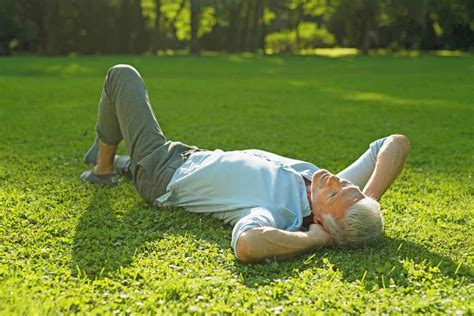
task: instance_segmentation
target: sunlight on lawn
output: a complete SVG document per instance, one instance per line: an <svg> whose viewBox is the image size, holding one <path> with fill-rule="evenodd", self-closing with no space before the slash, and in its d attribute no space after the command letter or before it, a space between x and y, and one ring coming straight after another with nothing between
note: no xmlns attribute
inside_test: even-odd
<svg viewBox="0 0 474 316"><path fill-rule="evenodd" d="M95 71L93 68L84 66L77 63L69 63L65 65L53 65L44 67L44 71L48 73L52 73L66 75L81 75L85 74L94 73Z"/></svg>
<svg viewBox="0 0 474 316"><path fill-rule="evenodd" d="M346 57L224 55L216 56L133 56L61 58L19 57L0 59L0 82L3 102L0 107L0 137L5 145L0 153L0 315L95 314L264 314L273 313L312 315L317 313L354 314L473 314L472 193L472 62L470 58L440 58L436 56L353 56L354 52L348 51ZM168 138L207 149L221 148L227 150L256 148L315 163L319 167L339 171L357 158L373 140L394 133L406 133L412 144L406 168L381 201L385 225L383 237L377 245L355 249L322 248L283 262L270 260L264 264L242 264L235 257L230 245L232 228L215 219L179 209L151 207L142 201L131 182L123 181L115 188L100 188L81 183L77 177L88 167L82 163L82 155L93 140L98 98L107 69L117 63L132 63L143 73L157 117ZM343 51L319 51L328 56L343 56Z"/></svg>
<svg viewBox="0 0 474 316"><path fill-rule="evenodd" d="M302 50L302 55L313 55L327 57L335 58L336 57L341 57L354 56L358 54L359 53L357 49L355 48L317 48L319 49L307 50Z"/></svg>
<svg viewBox="0 0 474 316"><path fill-rule="evenodd" d="M410 105L420 103L420 101L413 100L401 98L396 98L385 94L374 92L354 92L343 97L348 100L358 101L362 101L381 102L390 103L400 105Z"/></svg>
<svg viewBox="0 0 474 316"><path fill-rule="evenodd" d="M388 105L386 104L405 106L421 105L426 106L434 106L452 108L462 108L469 107L469 103L450 100L445 100L437 98L426 98L429 96L417 98L406 98L397 96L393 96L385 93L370 91L352 91L330 88L326 88L325 91L344 100L359 102L383 104ZM295 86L302 86L307 85L301 81L290 81L289 84Z"/></svg>

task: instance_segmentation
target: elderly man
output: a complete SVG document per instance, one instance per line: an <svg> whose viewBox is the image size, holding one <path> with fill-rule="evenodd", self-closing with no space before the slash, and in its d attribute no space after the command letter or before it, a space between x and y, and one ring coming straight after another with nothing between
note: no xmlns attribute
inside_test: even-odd
<svg viewBox="0 0 474 316"><path fill-rule="evenodd" d="M378 201L402 170L409 150L409 142L404 135L392 135L373 142L365 153L351 165L336 175L307 162L287 158L260 150L224 151L220 150L208 151L166 139L152 111L144 83L136 69L127 65L117 65L108 70L99 104L96 141L85 155L85 161L94 165L93 169L82 174L81 180L95 184L109 185L118 184L117 175L127 176L132 180L138 192L149 204L185 207L188 211L208 214L234 226L231 243L237 258L245 262L256 262L268 259L283 259L324 246L357 246L372 243L380 237L383 223ZM124 139L129 156L116 156L117 146ZM307 231L300 231L301 227L310 225Z"/></svg>

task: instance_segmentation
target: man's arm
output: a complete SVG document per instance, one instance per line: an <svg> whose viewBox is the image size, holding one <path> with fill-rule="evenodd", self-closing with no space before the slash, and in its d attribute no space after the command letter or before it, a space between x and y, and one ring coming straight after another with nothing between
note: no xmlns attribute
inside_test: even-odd
<svg viewBox="0 0 474 316"><path fill-rule="evenodd" d="M410 143L404 135L390 135L385 141L378 153L374 170L363 190L364 194L377 200L381 198L385 191L387 190L403 169L409 150Z"/></svg>
<svg viewBox="0 0 474 316"><path fill-rule="evenodd" d="M241 234L237 240L236 253L240 260L244 262L258 262L267 259L285 259L317 248L334 244L333 240L327 232L318 224L312 224L307 232L290 232L271 227L261 227L249 229Z"/></svg>

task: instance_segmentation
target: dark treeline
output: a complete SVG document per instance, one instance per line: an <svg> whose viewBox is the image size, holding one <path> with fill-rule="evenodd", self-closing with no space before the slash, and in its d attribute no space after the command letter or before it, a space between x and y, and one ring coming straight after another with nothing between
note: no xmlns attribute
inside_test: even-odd
<svg viewBox="0 0 474 316"><path fill-rule="evenodd" d="M474 0L155 0L0 0L0 56L24 52L44 55L83 54L124 54L186 49L193 53L203 50L237 52L264 52L269 53L298 52L315 48L338 47L356 47L365 53L372 49L385 48L391 50L410 49L433 50L439 49L474 50Z"/></svg>

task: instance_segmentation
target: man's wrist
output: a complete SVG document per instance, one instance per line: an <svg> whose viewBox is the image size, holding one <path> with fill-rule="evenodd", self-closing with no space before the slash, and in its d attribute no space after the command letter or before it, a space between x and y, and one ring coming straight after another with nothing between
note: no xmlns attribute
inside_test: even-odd
<svg viewBox="0 0 474 316"><path fill-rule="evenodd" d="M315 248L321 246L322 243L324 242L320 235L316 232L310 230L306 232L306 235L309 240L310 244Z"/></svg>
<svg viewBox="0 0 474 316"><path fill-rule="evenodd" d="M371 187L365 187L362 193L366 196L370 198L374 199L378 201L380 198L381 194L375 190Z"/></svg>

